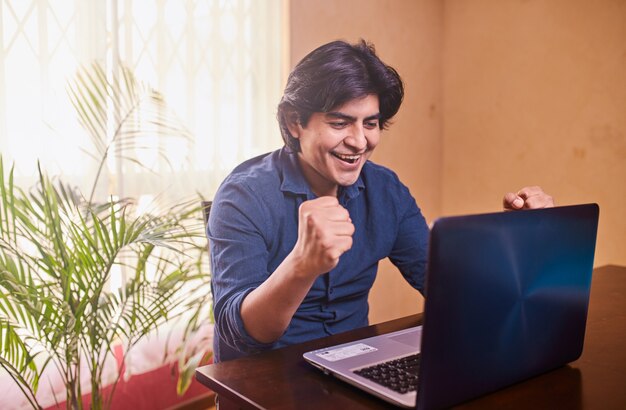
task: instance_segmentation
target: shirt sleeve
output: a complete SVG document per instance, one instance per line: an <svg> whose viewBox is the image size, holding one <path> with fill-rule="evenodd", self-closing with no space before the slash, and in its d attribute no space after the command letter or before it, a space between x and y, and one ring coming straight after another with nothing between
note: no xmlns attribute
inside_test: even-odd
<svg viewBox="0 0 626 410"><path fill-rule="evenodd" d="M268 232L266 225L269 218L264 213L264 209L257 196L245 185L232 180L224 183L216 195L212 205L207 230L209 242L212 277L212 285L216 334L223 343L237 350L247 354L271 348L274 343L260 343L250 336L245 329L241 315L241 303L248 294L266 280L269 275L268 268L268 253L266 243L262 232Z"/></svg>
<svg viewBox="0 0 626 410"><path fill-rule="evenodd" d="M403 186L401 199L396 203L404 205L404 210L399 213L400 217L398 224L398 233L391 252L389 256L390 261L396 266L410 285L419 291L424 295L424 286L427 261L429 230L428 226L415 200L405 186Z"/></svg>

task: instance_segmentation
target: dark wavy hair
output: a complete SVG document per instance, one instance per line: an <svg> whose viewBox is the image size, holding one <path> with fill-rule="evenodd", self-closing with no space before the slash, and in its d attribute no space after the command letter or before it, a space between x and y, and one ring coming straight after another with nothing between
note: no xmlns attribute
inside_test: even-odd
<svg viewBox="0 0 626 410"><path fill-rule="evenodd" d="M277 117L284 142L296 152L300 151L299 141L291 135L286 124L290 116L295 113L301 125L305 128L312 114L317 112L324 113L329 112L352 100L375 94L379 97L380 128L384 129L399 109L403 99L404 89L402 81L396 70L382 62L376 54L373 45L362 40L354 45L343 41L335 41L321 46L310 53L299 62L290 74L282 97L278 107Z"/></svg>

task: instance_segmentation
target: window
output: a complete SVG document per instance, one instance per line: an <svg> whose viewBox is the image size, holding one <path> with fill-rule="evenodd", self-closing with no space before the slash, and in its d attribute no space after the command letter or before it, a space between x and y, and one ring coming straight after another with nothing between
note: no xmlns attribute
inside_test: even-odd
<svg viewBox="0 0 626 410"><path fill-rule="evenodd" d="M91 181L97 164L83 150L89 150L90 139L79 124L66 92L67 83L79 67L98 61L109 71L121 63L133 70L137 78L160 91L169 105L191 132L192 140L172 142L156 138L145 143L164 149L168 162L146 151L133 153L153 170L149 171L129 162L110 162L102 194L145 198L165 192L174 199L198 191L210 198L221 181L236 164L247 158L282 146L275 115L284 74L283 19L284 0L263 1L247 0L163 0L149 2L134 0L77 0L72 2L61 0L0 0L0 139L0 149L6 164L15 161L16 177L23 184L32 183L36 177L37 159L51 175L63 175L65 180L82 188Z"/></svg>

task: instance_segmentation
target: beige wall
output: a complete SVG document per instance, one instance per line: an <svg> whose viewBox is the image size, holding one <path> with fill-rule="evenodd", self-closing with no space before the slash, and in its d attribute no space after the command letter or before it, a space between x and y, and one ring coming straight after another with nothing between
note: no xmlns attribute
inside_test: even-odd
<svg viewBox="0 0 626 410"><path fill-rule="evenodd" d="M559 204L598 202L602 208L596 264L616 263L626 264L626 214L622 207L626 200L626 0L500 0L365 0L323 1L290 0L291 65L320 44L336 39L355 41L362 37L374 43L380 56L399 71L406 83L405 102L392 127L387 131L373 159L394 169L411 190L429 221L441 215L498 210L503 193L530 184L539 184L555 196ZM421 305L415 303L415 293L388 263L384 262L370 298L370 321L374 323L421 310Z"/></svg>
<svg viewBox="0 0 626 410"><path fill-rule="evenodd" d="M595 265L611 263L626 264L626 0L560 0L504 1L475 0L470 1L446 1L444 9L443 97L444 103L442 214L454 214L498 209L498 205L493 199L505 190L529 184L538 184L555 196L558 205L598 201L601 211Z"/></svg>

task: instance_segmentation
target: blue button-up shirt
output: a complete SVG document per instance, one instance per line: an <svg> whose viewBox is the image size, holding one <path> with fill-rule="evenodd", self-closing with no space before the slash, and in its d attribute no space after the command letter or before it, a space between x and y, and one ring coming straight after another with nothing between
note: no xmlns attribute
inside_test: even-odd
<svg viewBox="0 0 626 410"><path fill-rule="evenodd" d="M316 198L302 174L297 155L287 147L249 160L234 169L221 185L213 201L207 231L210 247L215 325L214 352L216 361L228 360L262 350L276 348L357 328L368 325L368 295L375 278L379 261L388 257L412 286L422 292L427 258L428 226L408 189L391 170L368 161L354 185L339 188L338 201L348 210L355 229L352 248L342 255L337 266L329 272L318 277L295 314L282 337L274 343L259 343L246 332L240 313L241 304L246 295L266 280L290 253L296 243L298 230L298 210L301 202Z"/></svg>

